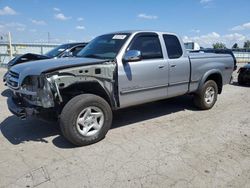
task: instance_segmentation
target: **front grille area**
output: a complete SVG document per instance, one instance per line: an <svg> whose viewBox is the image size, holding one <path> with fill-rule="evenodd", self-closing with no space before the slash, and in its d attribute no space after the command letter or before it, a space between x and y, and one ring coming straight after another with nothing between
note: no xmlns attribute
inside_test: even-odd
<svg viewBox="0 0 250 188"><path fill-rule="evenodd" d="M7 85L12 88L17 88L18 86L18 84L19 74L15 72L11 71L9 71L7 77Z"/></svg>
<svg viewBox="0 0 250 188"><path fill-rule="evenodd" d="M9 75L14 78L19 79L19 74L12 71L9 71Z"/></svg>

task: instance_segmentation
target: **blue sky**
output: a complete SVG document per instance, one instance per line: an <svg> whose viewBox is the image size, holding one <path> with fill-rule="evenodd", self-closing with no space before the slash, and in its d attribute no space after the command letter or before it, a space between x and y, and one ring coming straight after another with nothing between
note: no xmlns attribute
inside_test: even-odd
<svg viewBox="0 0 250 188"><path fill-rule="evenodd" d="M236 1L230 0L160 0L126 0L122 1L108 0L87 0L83 1L77 0L68 1L50 0L0 0L0 35L4 35L6 32L11 31L14 42L48 42L48 31L50 34L50 41L58 43L73 41L88 41L98 35L109 32L132 29L143 29L168 31L177 33L186 41L196 41L203 46L208 46L217 41L226 43L230 48L233 43L237 42L241 45L245 40L250 39L250 0L240 0Z"/></svg>

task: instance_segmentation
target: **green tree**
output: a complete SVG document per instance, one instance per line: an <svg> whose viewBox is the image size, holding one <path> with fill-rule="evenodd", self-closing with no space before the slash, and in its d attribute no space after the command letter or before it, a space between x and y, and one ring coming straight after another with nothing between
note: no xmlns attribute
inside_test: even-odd
<svg viewBox="0 0 250 188"><path fill-rule="evenodd" d="M216 42L218 43L215 43L212 45L214 49L225 49L226 47L227 46L223 43Z"/></svg>
<svg viewBox="0 0 250 188"><path fill-rule="evenodd" d="M250 47L250 40L248 40L244 42L244 46L242 47L249 49Z"/></svg>
<svg viewBox="0 0 250 188"><path fill-rule="evenodd" d="M235 43L232 47L232 49L238 49L239 48L238 43Z"/></svg>

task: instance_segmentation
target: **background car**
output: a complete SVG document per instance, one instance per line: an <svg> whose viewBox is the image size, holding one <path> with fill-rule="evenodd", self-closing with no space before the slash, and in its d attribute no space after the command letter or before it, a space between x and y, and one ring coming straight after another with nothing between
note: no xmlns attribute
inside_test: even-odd
<svg viewBox="0 0 250 188"><path fill-rule="evenodd" d="M240 68L238 72L239 73L238 76L238 84L241 85L250 84L250 61L248 64Z"/></svg>
<svg viewBox="0 0 250 188"><path fill-rule="evenodd" d="M11 60L8 64L8 68L17 64L23 63L29 61L40 60L45 59L56 58L76 56L76 54L84 48L87 44L88 43L66 43L68 44L63 44L51 50L43 55L30 53L24 54L20 56L18 56Z"/></svg>
<svg viewBox="0 0 250 188"><path fill-rule="evenodd" d="M13 66L18 64L30 61L33 61L47 59L56 58L69 57L73 57L77 55L77 53L81 51L87 44L88 43L66 43L68 44L63 44L51 50L43 55L38 54L28 53L18 56L9 61L7 65L8 70ZM3 78L4 83L5 82L8 71L7 71Z"/></svg>
<svg viewBox="0 0 250 188"><path fill-rule="evenodd" d="M45 54L45 56L49 57L50 58L56 58L76 56L76 54L84 48L87 44L88 43L66 43L68 44L63 44L53 49Z"/></svg>

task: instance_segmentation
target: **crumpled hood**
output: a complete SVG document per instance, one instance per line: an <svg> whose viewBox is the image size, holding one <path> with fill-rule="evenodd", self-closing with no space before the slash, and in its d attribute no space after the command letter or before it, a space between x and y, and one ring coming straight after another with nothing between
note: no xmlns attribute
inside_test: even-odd
<svg viewBox="0 0 250 188"><path fill-rule="evenodd" d="M50 58L44 55L35 54L31 53L27 53L22 55L21 55L14 58L10 61L8 63L8 68L9 68L15 65L23 63L30 61L35 61L39 60L50 59Z"/></svg>
<svg viewBox="0 0 250 188"><path fill-rule="evenodd" d="M61 69L73 67L90 65L94 64L98 64L102 63L107 62L107 60L103 60L90 58L61 58L57 59L48 59L36 61L33 61L15 65L9 70L19 74L19 82L21 83L23 79L27 76L32 75L39 75L42 73L50 72L55 71Z"/></svg>

